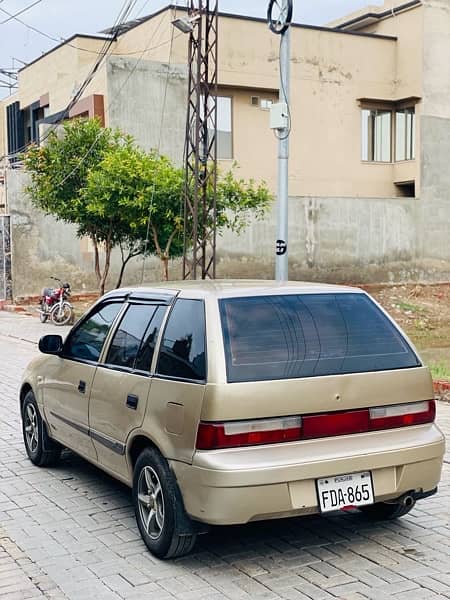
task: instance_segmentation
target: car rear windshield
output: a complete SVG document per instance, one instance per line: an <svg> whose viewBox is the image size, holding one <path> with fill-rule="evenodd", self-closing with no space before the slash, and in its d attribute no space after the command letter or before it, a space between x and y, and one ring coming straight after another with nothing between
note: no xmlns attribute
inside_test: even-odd
<svg viewBox="0 0 450 600"><path fill-rule="evenodd" d="M396 328L377 306L365 294L351 293L336 294L313 294L261 296L224 299L219 301L223 332L228 382L241 382L297 378L409 368L420 366L418 358Z"/></svg>

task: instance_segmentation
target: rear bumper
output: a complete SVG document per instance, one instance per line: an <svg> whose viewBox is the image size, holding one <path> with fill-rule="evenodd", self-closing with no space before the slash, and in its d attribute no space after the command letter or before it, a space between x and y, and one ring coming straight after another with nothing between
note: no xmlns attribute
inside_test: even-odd
<svg viewBox="0 0 450 600"><path fill-rule="evenodd" d="M408 492L426 494L435 489L440 479L445 445L443 435L435 424L429 424L395 430L266 446L195 453L193 465L172 461L171 466L176 475L188 514L194 518L207 523L220 525L244 523L255 520L318 513L319 509L316 488L316 479L329 476L371 470L376 502L394 499Z"/></svg>

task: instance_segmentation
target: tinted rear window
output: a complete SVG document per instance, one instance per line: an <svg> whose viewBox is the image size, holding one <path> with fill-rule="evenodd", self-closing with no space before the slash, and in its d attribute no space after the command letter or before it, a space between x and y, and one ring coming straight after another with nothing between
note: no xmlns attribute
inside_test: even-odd
<svg viewBox="0 0 450 600"><path fill-rule="evenodd" d="M405 340L389 320L369 298L362 294L316 294L306 295L262 296L219 300L225 348L228 382L237 382L295 378L409 368L421 365L416 356Z"/></svg>

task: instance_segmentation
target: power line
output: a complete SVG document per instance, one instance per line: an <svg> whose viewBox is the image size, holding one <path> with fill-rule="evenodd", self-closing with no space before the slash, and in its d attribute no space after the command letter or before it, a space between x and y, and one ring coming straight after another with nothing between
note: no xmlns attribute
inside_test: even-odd
<svg viewBox="0 0 450 600"><path fill-rule="evenodd" d="M100 131L89 148L80 160L78 164L63 178L59 184L61 186L80 169L80 168L89 155L93 150L99 141L103 131ZM149 46L142 51L141 55L129 73L122 85L119 89L114 99L109 104L105 112L107 114L112 106L119 100L122 91L142 60L145 53L149 51ZM159 30L164 20L165 15L163 14L149 42L149 45ZM172 44L174 38L171 38ZM167 76L169 76L169 70Z"/></svg>
<svg viewBox="0 0 450 600"><path fill-rule="evenodd" d="M79 46L70 42L65 38L61 36L55 36L33 26L32 26L16 16L27 10L42 0L37 0L34 4L23 10L15 14L10 13L4 9L0 8L0 11L9 16L9 17L4 23L15 20L28 29L46 38L59 44L65 44L70 47L81 51L93 54L100 55L100 51ZM111 53L111 55L136 55L141 53L141 50L124 53ZM146 0L146 1L139 11L135 18L137 18L142 12L150 0ZM20 60L26 67L27 63ZM171 42L169 40L160 45ZM104 38L109 39L110 35L106 38L106 33ZM154 48L160 47L161 46L155 46ZM137 0L133 3L136 4ZM1 3L4 0L0 0ZM149 50L154 49L150 48Z"/></svg>
<svg viewBox="0 0 450 600"><path fill-rule="evenodd" d="M35 2L19 11L13 15L11 15L5 20L0 22L0 25L4 24L14 19L18 16L26 12L38 4L42 2L42 0L36 0ZM7 12L2 9L0 9L3 12Z"/></svg>
<svg viewBox="0 0 450 600"><path fill-rule="evenodd" d="M126 0L122 6L118 16L115 21L112 29L114 33L111 38L105 41L97 59L87 76L57 120L40 141L40 143L44 142L56 129L61 122L69 114L95 76L100 66L116 38L121 24L126 20L136 4L137 0ZM20 148L12 155L3 155L0 160L8 156L16 156L26 149L27 145Z"/></svg>
<svg viewBox="0 0 450 600"><path fill-rule="evenodd" d="M141 15L144 10L145 6L146 7L150 0L145 0L144 4L142 5L137 14L135 17L136 18L137 18Z"/></svg>
<svg viewBox="0 0 450 600"><path fill-rule="evenodd" d="M105 112L107 114L112 106L119 100L121 92L137 68L146 53L158 48L170 42L172 49L174 39L184 34L181 33L175 36L173 31L170 39L154 46L150 46L150 42L154 39L160 28L164 20L165 16L163 13L159 22L149 41L149 45L141 51L138 59L120 88L119 89L116 96L109 104ZM97 60L91 72L85 80L74 97L53 126L46 133L40 141L42 143L55 131L57 127L65 118L94 77L101 63L106 56L106 53L101 52L101 58ZM100 132L89 149L81 159L77 166L61 181L59 185L63 185L81 166L98 142L100 138ZM114 27L117 34L121 24L135 5L137 0L128 2L128 10L124 12L120 22L117 18ZM27 145L17 150L14 154L1 156L0 160L9 156L11 157L16 156L25 150ZM165 111L166 94L169 74L168 70L166 82L166 89L163 110ZM114 41L114 37L108 41L108 47L110 47ZM162 117L165 115L163 111Z"/></svg>
<svg viewBox="0 0 450 600"><path fill-rule="evenodd" d="M53 41L59 42L64 41L63 38L57 38L40 30L29 24L20 19L15 15L0 7L0 11L8 16L10 20L14 20L18 22L27 28ZM19 14L21 13L16 13Z"/></svg>
<svg viewBox="0 0 450 600"><path fill-rule="evenodd" d="M167 67L167 71L161 115L158 144L157 148L159 156L161 147L163 124L166 110L167 98L168 84L170 73L171 62L173 46L175 28L172 26L169 54L169 59ZM150 208L147 225L146 237L144 247L141 280L141 285L144 280L145 271L146 255L148 247L151 223L151 213L155 192L155 182L153 183L152 195L150 203ZM173 20L176 18L177 6L176 6ZM181 32L180 35L184 35ZM181 201L180 206L181 208Z"/></svg>
<svg viewBox="0 0 450 600"><path fill-rule="evenodd" d="M62 44L67 43L69 46L79 50L88 52L96 54L100 54L99 52L77 46L66 41L68 40L61 36L57 37L33 26L28 23L17 17L22 11L15 15L0 7L0 11L9 16L5 23L12 20L16 21L28 29L52 41ZM104 39L108 39L106 35ZM39 0L40 3L43 0Z"/></svg>

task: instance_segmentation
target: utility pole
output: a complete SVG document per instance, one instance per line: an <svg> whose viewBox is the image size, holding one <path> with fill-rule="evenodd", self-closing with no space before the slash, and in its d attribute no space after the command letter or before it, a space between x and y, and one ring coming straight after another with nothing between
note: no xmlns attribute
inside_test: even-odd
<svg viewBox="0 0 450 600"><path fill-rule="evenodd" d="M275 275L277 281L287 281L289 277L288 219L289 177L289 139L291 128L290 99L290 27L293 11L293 0L270 0L268 8L268 23L272 32L281 36L280 43L280 83L279 102L271 107L271 128L275 130L279 141L278 156L278 185L277 208L277 229Z"/></svg>
<svg viewBox="0 0 450 600"><path fill-rule="evenodd" d="M188 60L189 72L188 104L186 133L185 160L184 246L183 279L214 279L216 275L216 228L217 162L217 142L218 26L218 0L189 0L188 19L174 22L175 26L189 33L189 56Z"/></svg>
<svg viewBox="0 0 450 600"><path fill-rule="evenodd" d="M17 89L17 71L13 69L6 69L0 68L0 88L5 88L9 90L9 96L14 92L12 91Z"/></svg>

